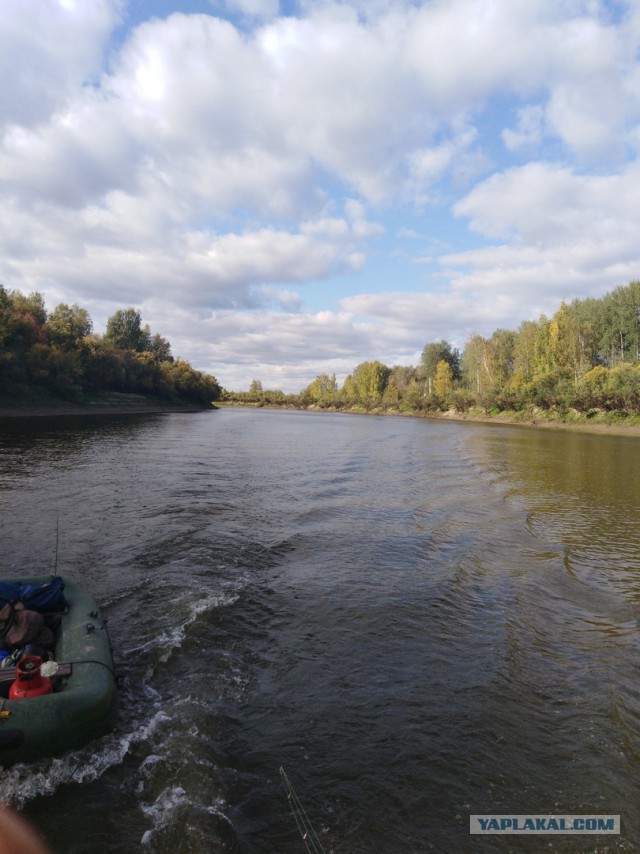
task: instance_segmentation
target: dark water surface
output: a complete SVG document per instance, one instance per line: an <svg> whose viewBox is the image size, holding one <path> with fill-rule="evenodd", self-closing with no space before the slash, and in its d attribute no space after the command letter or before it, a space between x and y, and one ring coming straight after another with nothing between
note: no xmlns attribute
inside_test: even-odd
<svg viewBox="0 0 640 854"><path fill-rule="evenodd" d="M106 612L122 684L120 717L115 732L79 752L0 773L0 797L21 807L58 852L300 852L304 850L278 770L284 766L327 852L640 851L640 440L518 428L300 412L221 410L205 414L0 420L0 576L21 577L53 570L57 519L60 531L58 571L90 588ZM470 813L622 814L621 837L470 837Z"/></svg>

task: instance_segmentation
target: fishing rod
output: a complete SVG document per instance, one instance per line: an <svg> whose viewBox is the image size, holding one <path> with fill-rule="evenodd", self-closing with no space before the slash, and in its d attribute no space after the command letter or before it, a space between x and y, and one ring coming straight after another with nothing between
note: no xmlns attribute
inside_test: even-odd
<svg viewBox="0 0 640 854"><path fill-rule="evenodd" d="M55 550L54 571L54 575L57 575L58 559L59 534L59 516L57 516L56 521L56 537Z"/></svg>
<svg viewBox="0 0 640 854"><path fill-rule="evenodd" d="M315 831L312 826L304 808L295 791L282 765L279 770L284 782L287 793L287 797L299 831L309 854L325 854L325 851Z"/></svg>

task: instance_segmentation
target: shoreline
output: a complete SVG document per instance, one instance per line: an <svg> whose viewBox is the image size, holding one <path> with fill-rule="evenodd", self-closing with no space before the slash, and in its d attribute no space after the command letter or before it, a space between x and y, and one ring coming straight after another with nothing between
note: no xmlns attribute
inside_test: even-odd
<svg viewBox="0 0 640 854"><path fill-rule="evenodd" d="M184 403L164 403L145 399L142 395L112 394L106 399L97 399L81 403L73 403L65 401L18 401L11 403L0 401L0 419L69 416L97 416L204 412L213 411L219 408L264 408L276 410L293 408L267 405L241 404L223 402L207 407ZM299 411L322 412L339 412L345 414L417 418L436 421L454 421L499 426L514 426L535 429L558 430L635 438L640 438L640 423L608 423L601 420L586 421L570 420L549 417L549 413L531 414L526 417L516 417L506 413L488 415L475 412L456 412L452 410L440 413L427 413L372 410L309 407L292 407Z"/></svg>
<svg viewBox="0 0 640 854"><path fill-rule="evenodd" d="M173 412L205 412L218 408L212 405L208 407L185 403L166 403L150 400L141 395L115 394L103 399L96 399L80 403L51 400L46 401L26 400L12 402L0 401L0 419L11 418L41 418L63 416L159 414Z"/></svg>
<svg viewBox="0 0 640 854"><path fill-rule="evenodd" d="M323 412L390 417L408 417L436 421L452 421L499 426L511 426L535 429L568 431L634 438L640 438L640 422L630 423L621 422L611 423L600 420L582 421L548 417L548 413L543 412L525 417L516 417L506 413L501 413L495 416L473 412L456 412L452 410L439 413L402 412L377 409L366 411L360 409L324 408L312 406L299 407L222 402L218 404L220 408L261 408L277 410L282 409L294 409L298 411ZM638 416L628 416L630 420Z"/></svg>
<svg viewBox="0 0 640 854"><path fill-rule="evenodd" d="M588 433L599 435L611 435L635 437L640 437L640 424L632 423L615 423L575 421L563 421L559 419L554 419L545 420L536 418L520 419L507 416L471 415L460 413L453 414L443 413L442 415L428 416L438 420L452 420L473 423L491 424L499 426L515 426L536 429L550 429Z"/></svg>

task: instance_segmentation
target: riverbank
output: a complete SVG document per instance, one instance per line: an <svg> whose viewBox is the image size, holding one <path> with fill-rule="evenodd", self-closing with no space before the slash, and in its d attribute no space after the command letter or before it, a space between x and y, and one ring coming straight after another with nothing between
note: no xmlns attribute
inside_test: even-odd
<svg viewBox="0 0 640 854"><path fill-rule="evenodd" d="M534 408L524 411L507 411L487 413L479 409L472 409L466 412L460 412L452 409L444 412L425 412L391 409L380 407L366 409L361 406L349 408L311 406L297 407L291 404L286 404L282 406L251 403L247 404L227 401L219 405L225 407L288 409L297 409L301 411L324 412L338 412L349 414L421 418L433 420L458 421L507 426L520 426L530 428L564 430L609 435L640 437L640 415L622 415L618 413L604 412L580 413L574 409L565 412L551 411Z"/></svg>
<svg viewBox="0 0 640 854"><path fill-rule="evenodd" d="M640 418L636 416L619 416L613 419L610 413L596 413L590 416L570 413L564 415L542 411L538 413L518 413L506 412L493 415L480 413L462 413L452 411L428 416L438 419L464 421L478 423L525 427L539 429L566 430L599 434L640 437Z"/></svg>
<svg viewBox="0 0 640 854"><path fill-rule="evenodd" d="M78 402L65 401L61 399L37 397L14 400L0 398L0 418L29 417L49 417L77 415L159 414L169 412L194 412L207 411L211 408L178 401L167 402L137 394L109 393Z"/></svg>
<svg viewBox="0 0 640 854"><path fill-rule="evenodd" d="M50 417L76 415L159 414L173 412L200 412L221 407L288 409L297 409L302 411L337 412L348 414L424 418L434 420L457 421L508 426L518 426L540 429L568 430L606 435L640 437L640 415L623 415L607 412L580 413L574 410L561 413L534 408L519 412L514 411L487 413L475 408L463 413L455 410L440 412L401 411L379 407L367 410L363 407L344 408L311 406L305 407L234 403L228 402L205 407L179 401L167 402L137 394L109 393L79 402L73 402L52 398L38 398L15 400L0 399L0 418L29 417Z"/></svg>

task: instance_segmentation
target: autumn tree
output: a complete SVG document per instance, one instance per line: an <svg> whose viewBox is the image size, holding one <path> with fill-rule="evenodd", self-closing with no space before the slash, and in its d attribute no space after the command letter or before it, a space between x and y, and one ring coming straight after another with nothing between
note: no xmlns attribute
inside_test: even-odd
<svg viewBox="0 0 640 854"><path fill-rule="evenodd" d="M435 391L434 382L438 365L440 361L445 361L450 367L453 380L458 380L461 375L460 352L456 349L452 348L448 342L443 339L438 342L433 342L426 344L422 352L421 363L428 393L430 394Z"/></svg>
<svg viewBox="0 0 640 854"><path fill-rule="evenodd" d="M437 365L434 380L434 390L436 395L443 400L446 400L450 395L453 389L453 372L449 363L444 360L440 360Z"/></svg>

